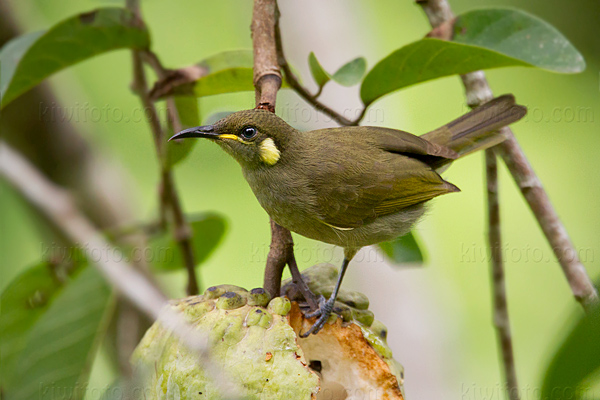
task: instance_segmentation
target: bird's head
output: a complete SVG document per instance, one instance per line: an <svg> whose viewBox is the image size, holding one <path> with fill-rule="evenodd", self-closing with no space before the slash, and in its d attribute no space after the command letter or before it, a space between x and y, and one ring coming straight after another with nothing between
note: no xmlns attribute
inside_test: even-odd
<svg viewBox="0 0 600 400"><path fill-rule="evenodd" d="M233 113L211 125L192 128L181 131L168 140L174 140L188 138L205 138L213 140L232 156L245 168L255 168L274 165L278 163L290 140L291 135L295 133L295 129L271 112L259 109L252 109Z"/></svg>

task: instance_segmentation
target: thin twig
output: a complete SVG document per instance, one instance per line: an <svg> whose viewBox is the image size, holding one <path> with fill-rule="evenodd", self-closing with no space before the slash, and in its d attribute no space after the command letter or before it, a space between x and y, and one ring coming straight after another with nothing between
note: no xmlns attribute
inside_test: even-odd
<svg viewBox="0 0 600 400"><path fill-rule="evenodd" d="M485 154L488 215L488 244L491 257L491 270L493 301L493 319L502 360L503 376L507 386L508 397L512 400L519 400L520 396L517 378L507 300L504 263L501 250L502 244L498 180L497 159L493 149L486 149ZM461 76L465 87L468 105L473 108L479 106L493 98L493 94L488 85L482 85L481 76L484 72L479 71ZM500 131L506 137L510 134L509 128L505 127Z"/></svg>
<svg viewBox="0 0 600 400"><path fill-rule="evenodd" d="M498 176L496 155L492 149L487 149L485 153L488 213L488 241L491 258L492 284L494 315L493 319L497 334L499 348L502 355L502 369L510 400L516 400L520 398L517 379L507 302L504 265L501 250L501 234L500 211L498 191ZM470 107L476 107L492 99L493 95L489 86L481 84L480 74L483 73L479 71L474 73L461 76L466 90L467 102ZM420 1L434 30L448 21L454 20L454 16L447 1ZM503 128L504 134L510 135L509 128Z"/></svg>
<svg viewBox="0 0 600 400"><path fill-rule="evenodd" d="M492 149L485 150L488 210L488 236L491 258L491 264L494 311L494 323L496 330L503 361L504 377L507 384L508 395L511 400L519 400L520 396L518 388L510 323L508 312L504 267L501 246L501 236L500 213L498 190L498 175L496 155Z"/></svg>
<svg viewBox="0 0 600 400"><path fill-rule="evenodd" d="M157 57L149 51L133 50L133 88L138 95L147 114L154 140L161 171L161 182L159 186L160 222L162 227L166 226L166 212L169 208L173 214L175 238L182 253L184 262L188 277L187 294L192 296L199 293L199 284L195 269L195 260L192 241L192 231L185 218L177 193L171 172L167 162L166 139L156 108L149 95L145 73L143 67L143 61L150 53L153 57L149 63L161 78L164 70ZM171 99L167 106L170 120L175 122L173 126L181 126L179 119L174 108L174 103ZM127 0L127 6L141 21L141 14L138 0Z"/></svg>
<svg viewBox="0 0 600 400"><path fill-rule="evenodd" d="M111 257L90 257L94 265L116 289L141 311L153 320L159 321L164 328L170 331L187 347L199 355L199 363L205 372L209 374L225 398L239 398L240 389L231 385L233 381L213 359L208 346L208 334L191 327L180 313L176 313L168 304L166 296L143 275L127 262L119 250L111 245L77 207L75 201L65 190L49 181L26 160L2 141L0 141L0 174L36 208L46 216L70 241L72 245L81 245L91 254L111 254Z"/></svg>
<svg viewBox="0 0 600 400"><path fill-rule="evenodd" d="M280 30L278 24L276 27L276 38L278 61L286 81L291 88L306 101L310 104L317 110L327 115L341 125L346 126L357 126L364 117L366 113L366 107L363 107L358 117L354 120L350 120L318 100L318 98L322 90L322 86L315 95L311 94L304 86L302 86L290 67L285 56L283 48Z"/></svg>

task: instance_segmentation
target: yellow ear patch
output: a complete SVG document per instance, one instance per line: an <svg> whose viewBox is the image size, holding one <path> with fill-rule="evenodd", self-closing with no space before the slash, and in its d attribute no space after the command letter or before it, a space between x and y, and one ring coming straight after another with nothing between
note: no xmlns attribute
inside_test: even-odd
<svg viewBox="0 0 600 400"><path fill-rule="evenodd" d="M260 143L260 154L261 160L267 164L272 165L276 164L280 158L280 151L277 147L275 143L272 138L267 138Z"/></svg>

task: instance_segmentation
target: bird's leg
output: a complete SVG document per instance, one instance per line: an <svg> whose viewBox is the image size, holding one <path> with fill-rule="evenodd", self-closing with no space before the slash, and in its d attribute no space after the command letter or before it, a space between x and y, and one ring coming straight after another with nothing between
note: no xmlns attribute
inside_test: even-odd
<svg viewBox="0 0 600 400"><path fill-rule="evenodd" d="M319 309L311 313L306 314L306 317L311 318L319 316L318 320L315 323L306 333L299 335L304 338L305 338L312 334L317 334L323 327L330 317L332 311L345 273L349 263L357 251L354 249L345 249L345 255L337 280L335 287L329 299L325 301L321 295Z"/></svg>
<svg viewBox="0 0 600 400"><path fill-rule="evenodd" d="M295 258L292 253L292 255L288 261L288 267L289 267L293 282L297 287L302 294L306 301L311 311L315 311L319 309L319 301L309 288L305 281L304 281L300 272L297 265Z"/></svg>

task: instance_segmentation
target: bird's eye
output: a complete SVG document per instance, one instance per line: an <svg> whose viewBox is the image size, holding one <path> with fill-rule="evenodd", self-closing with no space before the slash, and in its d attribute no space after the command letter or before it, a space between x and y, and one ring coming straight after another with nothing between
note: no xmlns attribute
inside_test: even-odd
<svg viewBox="0 0 600 400"><path fill-rule="evenodd" d="M246 140L252 139L258 134L257 129L253 127L245 127L241 130L240 134L243 139L248 139Z"/></svg>

